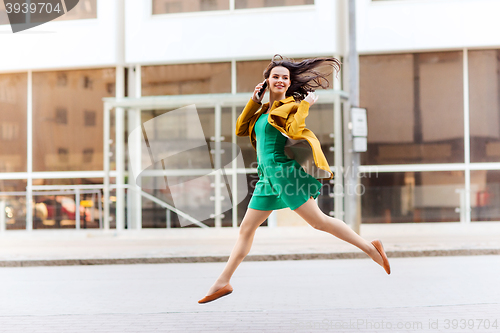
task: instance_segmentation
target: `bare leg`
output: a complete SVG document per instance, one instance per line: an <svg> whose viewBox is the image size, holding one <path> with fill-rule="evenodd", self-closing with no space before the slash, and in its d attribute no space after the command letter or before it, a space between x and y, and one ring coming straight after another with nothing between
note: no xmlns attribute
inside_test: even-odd
<svg viewBox="0 0 500 333"><path fill-rule="evenodd" d="M298 214L308 223L314 228L323 231L327 232L359 248L371 257L376 262L383 267L383 260L380 254L372 244L364 239L355 232L341 220L328 216L321 211L314 199L310 196L309 200L294 211Z"/></svg>
<svg viewBox="0 0 500 333"><path fill-rule="evenodd" d="M239 234L238 239L232 251L224 270L209 290L208 290L207 295L213 294L214 292L228 284L234 272L249 252L251 248L256 229L265 221L272 211L265 211L248 208L239 229Z"/></svg>

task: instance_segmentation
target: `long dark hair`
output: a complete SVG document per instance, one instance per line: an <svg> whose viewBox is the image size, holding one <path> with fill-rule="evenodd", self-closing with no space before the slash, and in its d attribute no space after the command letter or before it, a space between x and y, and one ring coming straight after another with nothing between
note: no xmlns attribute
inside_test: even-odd
<svg viewBox="0 0 500 333"><path fill-rule="evenodd" d="M308 59L298 62L293 61L278 54L276 54L264 72L264 78L268 79L273 68L279 66L286 67L289 71L291 84L286 93L286 97L293 96L297 100L301 100L305 98L309 92L314 91L320 87L324 89L328 88L330 84L327 78L334 69L337 75L340 70L341 62L337 59L332 57L330 58L322 57L320 58ZM322 71L317 70L321 66Z"/></svg>

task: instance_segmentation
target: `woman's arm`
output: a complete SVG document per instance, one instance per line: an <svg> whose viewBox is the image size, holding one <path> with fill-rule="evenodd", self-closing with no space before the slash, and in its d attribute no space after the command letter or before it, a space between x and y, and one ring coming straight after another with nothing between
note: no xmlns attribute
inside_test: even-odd
<svg viewBox="0 0 500 333"><path fill-rule="evenodd" d="M305 128L305 119L308 115L309 108L318 100L319 96L317 96L313 93L309 92L305 99L300 102L295 113L287 119L285 127L286 131L292 136L296 135L300 135Z"/></svg>
<svg viewBox="0 0 500 333"><path fill-rule="evenodd" d="M236 124L236 128L235 132L237 136L248 136L250 135L249 130L248 132L250 120L255 113L261 106L261 104L256 102L252 99L251 98L238 118Z"/></svg>
<svg viewBox="0 0 500 333"><path fill-rule="evenodd" d="M305 127L305 119L308 115L310 105L306 100L302 100L298 106L296 112L287 119L286 123L285 128L288 133L293 136L301 134Z"/></svg>
<svg viewBox="0 0 500 333"><path fill-rule="evenodd" d="M260 108L262 99L265 93L265 91L261 94L259 94L260 90L263 86L265 80L260 83L255 87L252 97L240 115L237 120L235 132L237 136L249 136L250 134L248 130L250 121L255 112Z"/></svg>

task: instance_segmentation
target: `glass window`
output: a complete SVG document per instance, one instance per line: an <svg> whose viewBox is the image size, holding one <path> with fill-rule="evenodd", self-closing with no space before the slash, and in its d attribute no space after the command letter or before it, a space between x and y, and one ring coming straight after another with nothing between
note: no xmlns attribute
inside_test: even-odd
<svg viewBox="0 0 500 333"><path fill-rule="evenodd" d="M334 108L333 104L320 104L316 103L310 108L308 117L306 119L306 127L313 132L321 143L321 148L330 166L335 164L334 155ZM334 200L330 195L334 195L334 179L330 180L319 180L323 185L321 189L321 193L318 197L318 205L323 212L328 215L334 212Z"/></svg>
<svg viewBox="0 0 500 333"><path fill-rule="evenodd" d="M464 162L463 135L464 128L463 109L463 63L462 52L442 52L434 53L360 56L360 104L368 110L368 152L361 154L363 164L448 163Z"/></svg>
<svg viewBox="0 0 500 333"><path fill-rule="evenodd" d="M470 134L471 162L500 162L500 50L479 50L477 51L469 51L469 85L470 99L469 103L470 107Z"/></svg>
<svg viewBox="0 0 500 333"><path fill-rule="evenodd" d="M96 126L96 112L94 111L85 111L84 114L84 122L85 126Z"/></svg>
<svg viewBox="0 0 500 333"><path fill-rule="evenodd" d="M243 137L241 136L237 136L237 144L238 146L241 150L242 156L245 164L245 168L257 168L256 152L252 145L251 144L250 137L248 136Z"/></svg>
<svg viewBox="0 0 500 333"><path fill-rule="evenodd" d="M464 171L424 172L411 172L377 173L375 167L372 173L361 174L361 185L356 192L361 195L362 209L362 223L426 222L456 222L460 220L460 216L456 209L460 207L460 194L456 191L464 188Z"/></svg>
<svg viewBox="0 0 500 333"><path fill-rule="evenodd" d="M37 208L33 217L33 229L50 229L71 228L75 228L75 217L76 207L74 199L70 196L41 195L39 196L34 196L35 206Z"/></svg>
<svg viewBox="0 0 500 333"><path fill-rule="evenodd" d="M198 94L223 93L231 93L231 63L208 63L186 64L173 65L147 66L142 67L142 96L171 95Z"/></svg>
<svg viewBox="0 0 500 333"><path fill-rule="evenodd" d="M61 124L67 124L67 109L65 108L56 108L55 117L55 122Z"/></svg>
<svg viewBox="0 0 500 333"><path fill-rule="evenodd" d="M237 220L238 226L240 226L242 222L247 211L248 207L250 201L257 182L258 182L259 178L256 172L254 173L249 173L245 175L247 180L248 189L248 193L245 197L237 206L237 212L238 216ZM268 222L267 218L260 226L267 226L267 220ZM240 198L237 199L240 200Z"/></svg>
<svg viewBox="0 0 500 333"><path fill-rule="evenodd" d="M314 0L235 0L235 9L255 8L268 7L294 6L301 5L314 5Z"/></svg>
<svg viewBox="0 0 500 333"><path fill-rule="evenodd" d="M198 219L209 226L215 226L215 219L210 217L215 211L215 203L213 199L215 195L215 177L209 174L212 170L212 164L213 158L208 149L211 137L215 135L215 108L197 108L197 112L204 136L204 145L198 149L182 150L181 144L186 140L198 140L199 133L192 132L186 125L185 114L170 115L172 118L168 121L153 122L146 132L148 143L157 145L166 146L177 140L176 147L181 147L177 154L163 159L160 163L156 163L151 169L158 170L167 169L171 170L204 169L205 175L200 176L174 175L169 175L167 181L170 186L164 186L165 177L145 176L141 178L145 191L187 213ZM143 201L143 215L144 221L148 221L143 227L147 228L166 227L165 209L150 201ZM142 112L142 120L143 124L172 110L153 110ZM172 227L181 227L179 220L175 213L171 213ZM223 210L229 200L223 203ZM172 185L183 185L173 187Z"/></svg>
<svg viewBox="0 0 500 333"><path fill-rule="evenodd" d="M49 186L56 186L60 185L60 186L83 185L103 185L103 178L50 178L48 179L33 179L33 185L40 186L48 185ZM110 179L114 180L116 178L112 177ZM111 183L113 184L113 181Z"/></svg>
<svg viewBox="0 0 500 333"><path fill-rule="evenodd" d="M262 60L260 61L240 61L236 63L237 81L237 92L253 92L256 85L264 80L263 72L269 64L271 60ZM249 99L252 97L249 95Z"/></svg>
<svg viewBox="0 0 500 333"><path fill-rule="evenodd" d="M166 14L188 12L210 11L219 10L229 10L229 0L153 0L152 7L153 11L153 15L158 14Z"/></svg>
<svg viewBox="0 0 500 333"><path fill-rule="evenodd" d="M4 1L0 1L0 25L10 24L10 22L8 16L6 12L6 10L5 6Z"/></svg>
<svg viewBox="0 0 500 333"><path fill-rule="evenodd" d="M221 149L224 150L221 154L221 165L226 167L226 170L232 167L232 162L237 156L232 154L232 136L234 132L234 128L231 126L232 122L232 108L224 107L226 108L221 108L221 136L223 137L221 140ZM221 223L223 227L232 227L232 216L233 212L231 203L233 198L229 196L229 190L231 190L232 182L232 175L227 175L229 189L228 191L224 177L221 177L221 185L224 190L220 192L224 198L221 202L221 209L224 216Z"/></svg>
<svg viewBox="0 0 500 333"><path fill-rule="evenodd" d="M5 218L6 230L22 229L26 229L26 195L23 193L15 193L18 192L25 192L27 184L26 180L0 180L0 200L5 203L4 213L0 211L0 214L5 214Z"/></svg>
<svg viewBox="0 0 500 333"><path fill-rule="evenodd" d="M99 228L102 217L102 205L99 212L99 197L102 201L102 189L84 189L80 190L80 208L77 207L75 190L59 190L61 191L53 190L48 191L38 190L34 191L33 196L35 208L33 215L33 229L75 229L76 219L79 210L80 218L80 228L84 229L95 228ZM73 185L85 185L102 184L103 178L74 178L72 179L33 179L33 185L60 185L64 186ZM112 220L114 221L114 214L115 210L111 209ZM113 205L113 196L116 195L112 192L111 204Z"/></svg>
<svg viewBox="0 0 500 333"><path fill-rule="evenodd" d="M27 162L26 162L27 148L27 74L22 73L18 74L0 74L0 168L0 172L23 172L27 171Z"/></svg>
<svg viewBox="0 0 500 333"><path fill-rule="evenodd" d="M237 92L253 92L256 85L264 80L263 74L270 62L270 60L261 60L257 61L241 61L237 62L236 66L237 78ZM334 78L333 73L327 77L329 81L329 89L333 89L333 82ZM301 61L307 58L300 58L298 59L292 59L295 61ZM330 68L326 68L327 72L331 70ZM322 71L321 66L318 70Z"/></svg>
<svg viewBox="0 0 500 333"><path fill-rule="evenodd" d="M314 133L320 142L322 150L329 164L330 165L334 165L334 154L333 150L334 146L334 109L333 104L320 104L316 103L310 108L309 113L306 119L306 127Z"/></svg>
<svg viewBox="0 0 500 333"><path fill-rule="evenodd" d="M65 14L61 16L53 21L73 20L88 19L97 18L97 0L79 0L74 8L69 10L68 6L70 1L66 1L66 7L69 11Z"/></svg>
<svg viewBox="0 0 500 333"><path fill-rule="evenodd" d="M58 193L52 190L47 192L39 190L33 192L33 229L62 228L75 228L76 214L75 194L67 191L62 191ZM26 223L26 195L12 192L22 192L26 191L26 180L0 180L0 200L5 201L6 205L5 212L7 230L16 229L25 229ZM99 220L102 215L102 211L99 215L99 193L103 193L98 189L86 189L80 191L80 228L99 228ZM33 179L33 185L64 185L87 184L102 184L102 179ZM111 210L111 214L114 215L114 210Z"/></svg>
<svg viewBox="0 0 500 333"><path fill-rule="evenodd" d="M473 170L471 173L471 221L500 221L500 170Z"/></svg>
<svg viewBox="0 0 500 333"><path fill-rule="evenodd" d="M102 150L103 146L103 106L102 97L113 97L112 91L107 90L109 85L114 85L115 79L115 69L97 69L93 70L83 70L33 73L33 171L61 171L102 170L103 166ZM86 126L86 116L89 109L96 113L94 126ZM112 139L114 134L114 125L112 127ZM114 124L113 118L110 124Z"/></svg>
<svg viewBox="0 0 500 333"><path fill-rule="evenodd" d="M306 127L313 132L321 143L321 148L329 164L330 165L334 165L334 140L333 136L334 130L334 104L320 104L316 103L310 108L308 117L306 119ZM324 185L321 189L321 193L318 197L318 205L323 212L328 215L334 211L334 200L330 195L334 195L334 179L329 180L319 180Z"/></svg>

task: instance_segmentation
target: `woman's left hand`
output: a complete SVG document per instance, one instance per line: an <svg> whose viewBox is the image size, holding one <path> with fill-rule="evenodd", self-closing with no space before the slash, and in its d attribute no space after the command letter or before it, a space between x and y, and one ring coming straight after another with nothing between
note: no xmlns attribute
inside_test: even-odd
<svg viewBox="0 0 500 333"><path fill-rule="evenodd" d="M317 96L313 93L315 92L308 92L307 96L303 99L310 104L311 107L317 100L318 100L319 96Z"/></svg>

